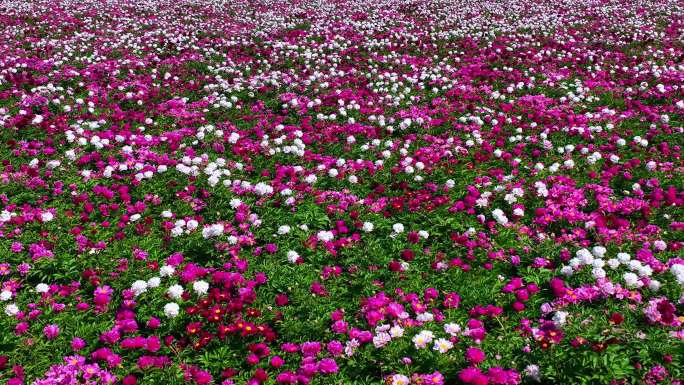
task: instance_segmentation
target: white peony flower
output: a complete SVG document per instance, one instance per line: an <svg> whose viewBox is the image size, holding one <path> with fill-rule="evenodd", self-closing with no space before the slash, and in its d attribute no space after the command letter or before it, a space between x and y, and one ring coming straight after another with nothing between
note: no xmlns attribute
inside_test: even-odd
<svg viewBox="0 0 684 385"><path fill-rule="evenodd" d="M638 277L636 274L630 272L626 272L623 276L625 283L628 287L637 287Z"/></svg>
<svg viewBox="0 0 684 385"><path fill-rule="evenodd" d="M140 280L136 280L131 286L131 291L133 292L134 296L138 296L143 293L147 291L148 285L146 281Z"/></svg>
<svg viewBox="0 0 684 385"><path fill-rule="evenodd" d="M209 287L209 283L205 281L201 280L200 280L193 282L193 289L196 294L200 296L201 296L205 295L208 291Z"/></svg>
<svg viewBox="0 0 684 385"><path fill-rule="evenodd" d="M560 271L560 273L567 277L570 277L574 272L574 271L573 267L569 266L563 266Z"/></svg>
<svg viewBox="0 0 684 385"><path fill-rule="evenodd" d="M631 257L629 254L625 253L618 253L617 255L617 259L622 263L624 264L630 261Z"/></svg>
<svg viewBox="0 0 684 385"><path fill-rule="evenodd" d="M506 225L509 221L505 214L502 210L497 208L498 209L496 209L492 211L492 215L497 222L498 223L502 225Z"/></svg>
<svg viewBox="0 0 684 385"><path fill-rule="evenodd" d="M391 341L391 337L388 333L384 332L380 332L373 337L373 344L376 348L380 348L386 345Z"/></svg>
<svg viewBox="0 0 684 385"><path fill-rule="evenodd" d="M175 284L177 285L173 285L167 289L167 294L173 299L180 299L184 291L183 287L181 285Z"/></svg>
<svg viewBox="0 0 684 385"><path fill-rule="evenodd" d="M317 234L317 239L322 242L329 242L333 240L334 238L334 234L330 231L319 231Z"/></svg>
<svg viewBox="0 0 684 385"><path fill-rule="evenodd" d="M449 350L453 348L453 343L447 339L441 338L435 341L433 348L433 350L439 351L441 353L445 353L449 351Z"/></svg>
<svg viewBox="0 0 684 385"><path fill-rule="evenodd" d="M412 341L417 349L421 349L427 347L427 343L428 344L433 341L434 335L432 332L427 330L423 330L412 338Z"/></svg>
<svg viewBox="0 0 684 385"><path fill-rule="evenodd" d="M12 298L12 292L7 290L4 290L0 292L0 301L7 301Z"/></svg>
<svg viewBox="0 0 684 385"><path fill-rule="evenodd" d="M398 325L394 325L396 326L391 327L389 331L390 336L393 338L397 338L402 337L404 333L404 329L400 326Z"/></svg>
<svg viewBox="0 0 684 385"><path fill-rule="evenodd" d="M593 263L594 257L589 250L585 249L581 249L576 252L576 256L580 261L582 265L586 265L591 264Z"/></svg>
<svg viewBox="0 0 684 385"><path fill-rule="evenodd" d="M657 291L660 289L661 285L661 284L659 281L655 280L650 280L649 285L648 283L648 288L653 291Z"/></svg>
<svg viewBox="0 0 684 385"><path fill-rule="evenodd" d="M173 266L167 265L165 265L160 268L160 275L161 277L165 277L173 275L175 273L175 269Z"/></svg>
<svg viewBox="0 0 684 385"><path fill-rule="evenodd" d="M13 303L11 304L10 304L5 307L5 314L12 317L19 313L19 309L17 305Z"/></svg>
<svg viewBox="0 0 684 385"><path fill-rule="evenodd" d="M563 311L557 311L556 313L555 311L553 318L552 318L555 323L559 325L564 325L566 322L566 320L568 313Z"/></svg>
<svg viewBox="0 0 684 385"><path fill-rule="evenodd" d="M166 304L163 309L165 315L170 318L174 318L174 317L178 316L180 308L178 304L176 303L171 302Z"/></svg>
<svg viewBox="0 0 684 385"><path fill-rule="evenodd" d="M592 276L596 279L604 278L606 277L606 273L604 269L599 267L596 267L592 269Z"/></svg>
<svg viewBox="0 0 684 385"><path fill-rule="evenodd" d="M455 323L448 323L444 325L444 331L450 335L453 336L460 334L461 330L461 326Z"/></svg>
<svg viewBox="0 0 684 385"><path fill-rule="evenodd" d="M540 369L538 365L530 364L532 365L528 365L525 369L525 375L531 379L537 382L541 381L540 380Z"/></svg>
<svg viewBox="0 0 684 385"><path fill-rule="evenodd" d="M619 260L615 258L612 258L607 261L608 266L612 269L616 269L620 265L620 261Z"/></svg>
<svg viewBox="0 0 684 385"><path fill-rule="evenodd" d="M160 286L161 281L160 277L151 277L147 282L148 288L155 288Z"/></svg>
<svg viewBox="0 0 684 385"><path fill-rule="evenodd" d="M592 248L592 254L597 258L603 258L603 257L607 251L607 250L605 247L601 246L596 246Z"/></svg>
<svg viewBox="0 0 684 385"><path fill-rule="evenodd" d="M292 250L291 250L287 252L287 257L288 261L292 263L296 263L299 259L300 256L299 255L296 251Z"/></svg>
<svg viewBox="0 0 684 385"><path fill-rule="evenodd" d="M410 380L407 376L400 374L395 374L391 376L391 381L390 385L408 385L410 384Z"/></svg>

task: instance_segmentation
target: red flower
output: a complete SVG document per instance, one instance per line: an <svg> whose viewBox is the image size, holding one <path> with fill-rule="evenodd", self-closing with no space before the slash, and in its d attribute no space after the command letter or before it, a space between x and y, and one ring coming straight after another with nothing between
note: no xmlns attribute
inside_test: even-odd
<svg viewBox="0 0 684 385"><path fill-rule="evenodd" d="M195 322L188 324L186 327L186 332L191 335L193 335L199 333L202 329L202 323L200 322Z"/></svg>
<svg viewBox="0 0 684 385"><path fill-rule="evenodd" d="M281 294L283 293L276 295L275 301L277 306L284 306L288 304L289 300L288 296L285 294Z"/></svg>
<svg viewBox="0 0 684 385"><path fill-rule="evenodd" d="M413 251L409 249L404 249L400 254L400 256L403 260L408 261L412 261L414 258L414 253Z"/></svg>
<svg viewBox="0 0 684 385"><path fill-rule="evenodd" d="M612 313L610 317L610 322L616 325L617 325L621 324L624 320L624 316L622 314L615 312L616 313Z"/></svg>

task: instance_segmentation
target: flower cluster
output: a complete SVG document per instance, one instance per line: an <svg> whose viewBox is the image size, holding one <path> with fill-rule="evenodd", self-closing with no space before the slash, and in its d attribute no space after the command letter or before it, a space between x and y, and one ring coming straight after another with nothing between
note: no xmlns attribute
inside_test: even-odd
<svg viewBox="0 0 684 385"><path fill-rule="evenodd" d="M678 383L684 364L681 345L684 336L684 192L682 154L684 127L684 5L678 0L574 0L521 2L512 0L357 0L353 1L219 0L33 0L3 2L0 18L0 382L12 385L173 383L243 385L381 382L398 385L561 383Z"/></svg>

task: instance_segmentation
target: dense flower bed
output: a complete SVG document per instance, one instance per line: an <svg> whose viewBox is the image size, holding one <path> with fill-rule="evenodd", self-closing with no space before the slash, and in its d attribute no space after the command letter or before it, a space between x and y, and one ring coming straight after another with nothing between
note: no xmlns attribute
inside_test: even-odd
<svg viewBox="0 0 684 385"><path fill-rule="evenodd" d="M0 383L11 385L124 384L424 384L681 384L684 379L684 128L684 5L676 0L452 0L237 0L39 0L0 2Z"/></svg>

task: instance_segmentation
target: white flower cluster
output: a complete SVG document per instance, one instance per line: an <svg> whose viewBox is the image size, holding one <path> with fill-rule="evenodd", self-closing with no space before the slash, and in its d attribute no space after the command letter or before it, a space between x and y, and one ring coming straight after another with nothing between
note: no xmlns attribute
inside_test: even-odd
<svg viewBox="0 0 684 385"><path fill-rule="evenodd" d="M165 304L163 310L165 315L169 318L174 318L179 315L179 312L180 308L178 304L174 302L170 302L170 303Z"/></svg>
<svg viewBox="0 0 684 385"><path fill-rule="evenodd" d="M147 282L143 280L136 280L131 286L131 290L136 297L146 292L148 288L148 282Z"/></svg>
<svg viewBox="0 0 684 385"><path fill-rule="evenodd" d="M42 212L40 216L42 222L49 222L53 220L54 218L54 217L53 213L49 211L44 211L46 212Z"/></svg>
<svg viewBox="0 0 684 385"><path fill-rule="evenodd" d="M393 231L395 234L399 234L404 232L404 225L400 223L395 223L392 227Z"/></svg>
<svg viewBox="0 0 684 385"><path fill-rule="evenodd" d="M171 237L177 237L183 234L188 234L198 228L199 224L197 220L193 219L186 220L182 219L174 221L174 227L171 231Z"/></svg>
<svg viewBox="0 0 684 385"><path fill-rule="evenodd" d="M329 242L333 240L334 239L334 235L332 231L319 231L317 234L317 239L322 242Z"/></svg>
<svg viewBox="0 0 684 385"><path fill-rule="evenodd" d="M198 281L193 282L193 291L199 296L203 296L207 294L209 287L209 283L205 281L201 280L196 280Z"/></svg>
<svg viewBox="0 0 684 385"><path fill-rule="evenodd" d="M445 332L453 337L454 337L460 334L462 330L460 325L456 323L448 323L443 326Z"/></svg>
<svg viewBox="0 0 684 385"><path fill-rule="evenodd" d="M622 265L626 266L630 271L623 274L623 279L627 287L631 288L642 287L644 284L640 278L651 277L654 269L638 260L632 260L629 254L622 252L617 254L615 258L604 259L607 252L606 248L602 246L594 246L590 252L588 249L581 249L576 252L576 256L569 261L567 265L563 266L560 271L564 276L571 276L575 271L580 269L584 266L591 266L594 279L606 278L606 272L604 268L607 266L611 269L615 270ZM656 291L660 288L661 283L654 279L647 279L649 289Z"/></svg>
<svg viewBox="0 0 684 385"><path fill-rule="evenodd" d="M434 334L432 331L426 330L422 330L422 331L415 335L412 339L412 341L417 349L421 349L426 348L429 343L434 339Z"/></svg>
<svg viewBox="0 0 684 385"><path fill-rule="evenodd" d="M5 308L5 314L8 316L12 317L16 316L19 312L19 307L14 303L10 303L12 304L8 304Z"/></svg>
<svg viewBox="0 0 684 385"><path fill-rule="evenodd" d="M453 348L453 344L448 338L441 338L435 339L435 334L429 330L423 330L412 337L412 341L417 350L427 348L429 344L434 342L432 349L444 354ZM373 338L373 343L376 348L383 347L393 340L404 336L405 329L396 323L393 327L387 324L380 324L375 329L375 334ZM461 327L455 323L446 323L443 327L445 333L452 337L461 334ZM418 315L416 320L426 323L434 321L434 316L430 313L426 312ZM409 318L408 313L402 313L399 318Z"/></svg>
<svg viewBox="0 0 684 385"><path fill-rule="evenodd" d="M254 187L254 191L257 195L262 196L266 196L272 194L274 190L271 186L265 183L261 182L258 182Z"/></svg>
<svg viewBox="0 0 684 385"><path fill-rule="evenodd" d="M534 183L534 185L536 189L537 196L542 197L547 197L549 193L547 186L544 182L538 181Z"/></svg>
<svg viewBox="0 0 684 385"><path fill-rule="evenodd" d="M41 293L46 293L49 291L49 287L47 284L43 283L38 283L35 288L36 292Z"/></svg>
<svg viewBox="0 0 684 385"><path fill-rule="evenodd" d="M558 326L561 326L565 324L567 319L568 313L563 311L556 311L552 319Z"/></svg>
<svg viewBox="0 0 684 385"><path fill-rule="evenodd" d="M175 300L177 300L181 299L184 292L183 286L176 284L169 287L166 292L169 297Z"/></svg>
<svg viewBox="0 0 684 385"><path fill-rule="evenodd" d="M501 225L507 225L509 221L507 217L504 212L500 209L496 208L498 209L493 210L492 213L493 218Z"/></svg>
<svg viewBox="0 0 684 385"><path fill-rule="evenodd" d="M674 275L677 281L680 285L684 286L684 264L674 264L669 268L670 272Z"/></svg>
<svg viewBox="0 0 684 385"><path fill-rule="evenodd" d="M12 298L13 294L11 291L7 290L4 290L0 292L0 301L4 302L9 300Z"/></svg>
<svg viewBox="0 0 684 385"><path fill-rule="evenodd" d="M524 191L522 188L516 187L511 190L511 192L506 194L504 198L505 201L510 204L517 202L518 198L522 197L524 195Z"/></svg>
<svg viewBox="0 0 684 385"><path fill-rule="evenodd" d="M218 224L213 224L205 226L202 231L202 236L206 239L219 236L223 234L224 232L224 228L223 224L217 223Z"/></svg>
<svg viewBox="0 0 684 385"><path fill-rule="evenodd" d="M161 278L169 277L175 274L176 268L170 265L163 265L159 270L159 276L155 276L147 280L137 280L133 282L130 289L133 293L136 298L150 289L159 287L161 283ZM180 284L173 284L167 288L166 293L170 298L176 301L182 299L185 289ZM207 294L210 286L209 283L203 280L195 280L192 285L193 292L198 296L203 296ZM169 302L164 306L163 311L166 316L170 318L176 317L179 313L180 306L175 302Z"/></svg>
<svg viewBox="0 0 684 385"><path fill-rule="evenodd" d="M287 258L290 263L295 263L300 260L300 255L295 251L293 250L289 250L287 253Z"/></svg>

